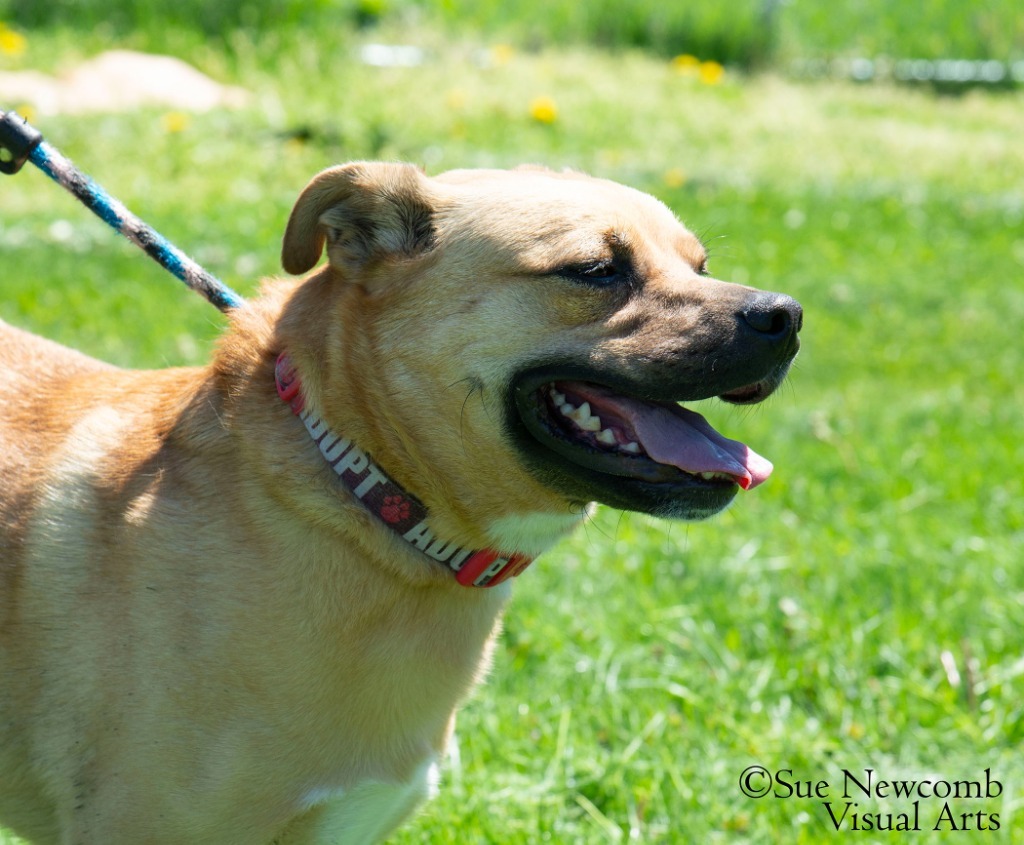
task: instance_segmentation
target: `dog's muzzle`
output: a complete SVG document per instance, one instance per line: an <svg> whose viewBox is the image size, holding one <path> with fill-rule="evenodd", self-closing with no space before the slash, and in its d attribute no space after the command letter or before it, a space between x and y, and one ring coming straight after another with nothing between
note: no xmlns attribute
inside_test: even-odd
<svg viewBox="0 0 1024 845"><path fill-rule="evenodd" d="M671 379L672 369L662 361L649 378L630 361L620 368L596 366L589 362L541 365L519 375L512 389L508 428L530 467L541 480L576 501L599 501L619 508L687 519L705 518L724 508L740 489L752 489L767 480L773 465L741 442L722 436L699 414L677 403L715 397L733 404L753 404L764 400L780 386L798 349L803 316L799 303L787 296L754 291L736 309L728 341L701 356L715 361L715 370L694 377L692 367L679 366L682 378Z"/></svg>

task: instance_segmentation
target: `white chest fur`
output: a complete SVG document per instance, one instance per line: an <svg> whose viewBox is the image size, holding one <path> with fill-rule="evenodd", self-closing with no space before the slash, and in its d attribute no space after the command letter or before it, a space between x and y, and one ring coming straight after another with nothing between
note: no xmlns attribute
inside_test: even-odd
<svg viewBox="0 0 1024 845"><path fill-rule="evenodd" d="M278 840L276 845L372 845L379 842L405 819L418 805L436 793L439 774L437 759L426 759L407 782L385 782L367 781L347 790L318 788L309 791L302 801L309 811L289 828L287 834Z"/></svg>

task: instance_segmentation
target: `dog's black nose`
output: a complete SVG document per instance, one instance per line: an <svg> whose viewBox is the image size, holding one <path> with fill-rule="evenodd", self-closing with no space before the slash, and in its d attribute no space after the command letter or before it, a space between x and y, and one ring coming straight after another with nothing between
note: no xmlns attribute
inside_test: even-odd
<svg viewBox="0 0 1024 845"><path fill-rule="evenodd" d="M799 303L789 296L773 293L758 293L749 299L741 311L742 319L754 330L768 339L784 340L799 332L802 326L802 309Z"/></svg>

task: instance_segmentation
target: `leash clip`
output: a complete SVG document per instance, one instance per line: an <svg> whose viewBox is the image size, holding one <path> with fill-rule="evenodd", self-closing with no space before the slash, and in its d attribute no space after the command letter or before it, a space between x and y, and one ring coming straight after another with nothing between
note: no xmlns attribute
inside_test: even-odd
<svg viewBox="0 0 1024 845"><path fill-rule="evenodd" d="M13 111L0 112L0 172L11 176L19 172L34 150L43 141L43 135L24 118Z"/></svg>

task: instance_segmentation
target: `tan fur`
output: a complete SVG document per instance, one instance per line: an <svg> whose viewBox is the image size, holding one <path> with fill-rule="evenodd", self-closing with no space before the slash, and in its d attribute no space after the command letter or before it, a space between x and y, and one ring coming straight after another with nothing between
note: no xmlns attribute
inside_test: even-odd
<svg viewBox="0 0 1024 845"><path fill-rule="evenodd" d="M358 164L325 172L307 187L290 220L282 260L291 272L309 271L326 243L330 264L305 280L271 282L261 297L239 309L208 367L150 372L120 371L0 323L0 366L7 392L0 418L0 822L38 844L329 842L326 796L409 782L445 749L456 707L484 670L508 587L468 589L377 521L339 485L299 422L275 395L273 369L277 353L287 349L300 372L308 401L429 507L434 533L475 549L511 541L536 554L581 520L583 510L530 473L503 431L499 398L511 375L538 355L582 354L636 369L642 357L678 354L681 336L706 331L691 308L733 301L737 287L697 278L704 250L661 204L635 191L575 174L458 172L431 179L407 166ZM543 274L606 251L609 233L630 245L648 281L643 297L575 286ZM396 803L396 823L421 796Z"/></svg>

